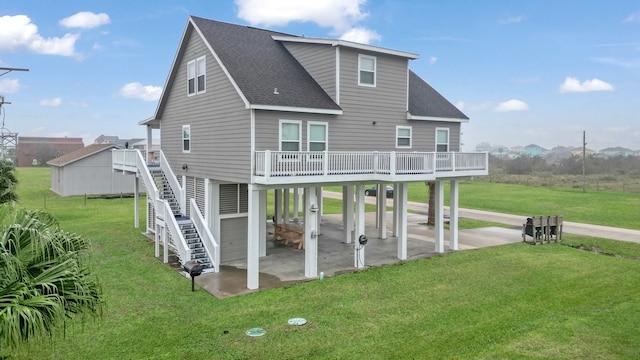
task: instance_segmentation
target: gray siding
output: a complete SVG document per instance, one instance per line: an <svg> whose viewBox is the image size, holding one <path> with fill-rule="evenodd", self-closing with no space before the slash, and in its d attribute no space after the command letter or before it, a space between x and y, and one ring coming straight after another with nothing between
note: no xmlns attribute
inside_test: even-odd
<svg viewBox="0 0 640 360"><path fill-rule="evenodd" d="M134 183L135 177L131 175L126 175L112 170L112 159L110 151L103 151L76 161L61 167L51 166L51 190L62 196L81 195L108 195L125 193L130 194L134 192ZM144 191L141 181L140 192Z"/></svg>
<svg viewBox="0 0 640 360"><path fill-rule="evenodd" d="M186 49L181 57L176 61L175 78L168 86L167 101L160 118L161 122L161 139L163 151L176 175L186 175L203 178L209 178L223 181L248 182L250 178L250 111L246 110L244 103L204 43L196 33L192 33L188 40ZM187 97L187 81L186 70L187 62L206 55L206 93ZM191 125L191 153L182 153L182 125ZM181 170L183 164L188 164L188 171Z"/></svg>
<svg viewBox="0 0 640 360"><path fill-rule="evenodd" d="M336 48L329 45L306 44L300 43L288 43L284 42L285 47L307 71L333 100L337 102L336 93Z"/></svg>
<svg viewBox="0 0 640 360"><path fill-rule="evenodd" d="M437 127L450 128L450 150L459 151L460 133L460 123L410 120L406 120L407 64L407 59L388 55L363 53L367 55L375 55L377 60L376 87L358 86L358 52L352 49L341 48L340 54L341 64L340 95L340 105L343 109L343 115L330 115L267 111L256 111L256 151L268 150L277 151L279 147L279 120L302 120L302 143L301 150L307 151L307 123L311 121L328 122L328 151L435 151L435 132ZM412 145L410 149L396 148L396 129L398 125L412 127ZM308 48L314 45L299 46L286 45L304 64L304 58L298 53L313 54ZM305 65L309 70L312 66Z"/></svg>
<svg viewBox="0 0 640 360"><path fill-rule="evenodd" d="M247 231L248 227L247 216L242 217L221 219L220 238L221 263L244 259L247 257Z"/></svg>

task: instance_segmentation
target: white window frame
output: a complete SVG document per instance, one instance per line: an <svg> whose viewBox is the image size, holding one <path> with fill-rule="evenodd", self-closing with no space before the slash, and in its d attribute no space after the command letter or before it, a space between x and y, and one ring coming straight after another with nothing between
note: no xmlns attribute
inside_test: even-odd
<svg viewBox="0 0 640 360"><path fill-rule="evenodd" d="M443 152L438 150L438 146L441 145L446 145L447 149L445 152L450 152L450 128L445 128L439 127L435 129L435 151L438 152ZM441 131L446 131L447 136L446 143L439 143L438 140L438 132Z"/></svg>
<svg viewBox="0 0 640 360"><path fill-rule="evenodd" d="M361 86L376 87L377 79L377 58L374 56L359 54L358 57L358 85ZM368 59L373 60L373 84L365 83L362 82L361 75L362 71L371 72L370 70L363 70L361 67L362 63L361 59Z"/></svg>
<svg viewBox="0 0 640 360"><path fill-rule="evenodd" d="M206 93L206 56L202 56L187 62L187 95L192 96L197 94ZM193 79L194 87L193 92L190 91L189 82ZM203 89L199 90L201 82L203 85ZM202 67L203 73L200 73L200 67Z"/></svg>
<svg viewBox="0 0 640 360"><path fill-rule="evenodd" d="M302 152L302 120L287 120L279 119L279 151L287 151L282 149L282 145L283 141L282 136L282 132L283 124L287 123L290 124L298 124L298 152ZM282 153L279 157L279 161L298 161L300 160L299 156L295 155L291 156L283 156ZM289 143L293 141L287 140Z"/></svg>
<svg viewBox="0 0 640 360"><path fill-rule="evenodd" d="M307 152L323 152L328 151L328 122L308 121L307 124ZM311 126L314 125L319 126L324 126L325 132L324 141L312 141L311 136ZM311 143L324 143L324 151L319 151L311 150ZM312 154L308 156L310 161L322 161L322 155L318 154L316 155Z"/></svg>
<svg viewBox="0 0 640 360"><path fill-rule="evenodd" d="M192 140L190 128L190 125L183 125L182 128L181 138L182 140L182 152L185 153L190 153L191 151L192 144ZM188 141L188 148L185 147L185 141ZM187 134L187 136L184 135Z"/></svg>
<svg viewBox="0 0 640 360"><path fill-rule="evenodd" d="M412 127L410 126L396 126L396 137L395 142L396 148L401 148L408 149L412 148ZM405 136L400 137L400 130L409 130L409 136L408 136L409 141L409 145L399 145L397 141L401 138L406 139L407 137Z"/></svg>

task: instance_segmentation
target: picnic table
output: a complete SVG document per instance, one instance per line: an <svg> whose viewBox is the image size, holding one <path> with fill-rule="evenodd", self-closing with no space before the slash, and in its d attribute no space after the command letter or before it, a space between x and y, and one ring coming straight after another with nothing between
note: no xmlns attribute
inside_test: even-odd
<svg viewBox="0 0 640 360"><path fill-rule="evenodd" d="M273 241L283 241L285 246L288 246L289 242L295 245L297 243L299 251L304 245L304 229L298 225L290 224L280 224L274 223L273 226L274 226Z"/></svg>

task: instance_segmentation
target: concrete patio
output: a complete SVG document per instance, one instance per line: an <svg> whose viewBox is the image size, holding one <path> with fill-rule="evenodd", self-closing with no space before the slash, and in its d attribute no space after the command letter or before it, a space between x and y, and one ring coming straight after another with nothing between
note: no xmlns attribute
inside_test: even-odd
<svg viewBox="0 0 640 360"><path fill-rule="evenodd" d="M246 260L223 263L220 272L203 274L195 279L196 284L216 297L221 298L249 293L299 282L315 280L305 277L305 252L292 245L286 246L267 240L267 255L260 258L260 290L250 290L246 288ZM347 272L358 271L354 266L354 243L346 244L343 239L342 215L323 215L318 240L318 274L323 273L325 278ZM392 220L390 211L387 215L387 239L380 239L375 224L375 213L366 213L366 234L369 241L362 251L365 251L365 265L363 269L401 262L397 256L397 238L391 236ZM459 251L518 242L522 241L520 228L489 227L459 231ZM407 250L408 260L435 256L434 229L425 225L427 221L426 215L409 213L408 218L408 246ZM449 234L445 231L445 251L450 253L448 240Z"/></svg>

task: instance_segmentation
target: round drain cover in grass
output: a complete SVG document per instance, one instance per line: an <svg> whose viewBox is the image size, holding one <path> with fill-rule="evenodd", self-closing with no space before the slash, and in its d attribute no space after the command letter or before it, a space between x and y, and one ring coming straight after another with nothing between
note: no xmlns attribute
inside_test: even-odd
<svg viewBox="0 0 640 360"><path fill-rule="evenodd" d="M292 318L288 320L288 324L290 325L297 326L301 326L307 323L307 320L303 318Z"/></svg>
<svg viewBox="0 0 640 360"><path fill-rule="evenodd" d="M246 331L246 335L253 337L256 337L263 336L266 332L267 331L261 328L253 328Z"/></svg>

